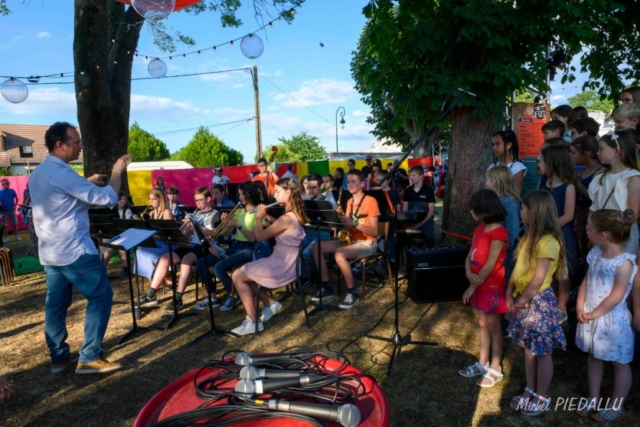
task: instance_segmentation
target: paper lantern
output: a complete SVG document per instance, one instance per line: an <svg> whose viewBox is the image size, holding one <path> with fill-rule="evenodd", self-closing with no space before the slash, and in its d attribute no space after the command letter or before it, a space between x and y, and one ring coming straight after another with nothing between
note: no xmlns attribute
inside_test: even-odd
<svg viewBox="0 0 640 427"><path fill-rule="evenodd" d="M255 59L261 56L264 50L264 44L260 37L254 34L249 34L242 39L241 44L241 50L243 54L247 57L251 59Z"/></svg>
<svg viewBox="0 0 640 427"><path fill-rule="evenodd" d="M203 0L171 0L174 4L173 9L169 13L173 11L178 11L198 3ZM164 2L164 0L144 0L145 3L159 3ZM131 5L133 1L129 0L116 0L122 3ZM139 12L146 20L150 18L146 18L144 14ZM138 3L142 0L136 0L135 3ZM137 12L139 10L136 8Z"/></svg>
<svg viewBox="0 0 640 427"><path fill-rule="evenodd" d="M2 96L8 101L14 103L20 103L26 100L28 96L28 88L24 83L19 80L14 78L10 78L3 83L0 89Z"/></svg>
<svg viewBox="0 0 640 427"><path fill-rule="evenodd" d="M164 61L158 58L156 58L149 62L148 67L148 71L150 75L156 78L161 78L165 76L167 72L167 67Z"/></svg>

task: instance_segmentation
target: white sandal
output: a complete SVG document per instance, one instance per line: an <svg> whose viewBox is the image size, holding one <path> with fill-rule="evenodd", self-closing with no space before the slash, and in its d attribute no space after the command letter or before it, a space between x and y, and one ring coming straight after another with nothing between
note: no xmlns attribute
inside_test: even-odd
<svg viewBox="0 0 640 427"><path fill-rule="evenodd" d="M459 375L466 378L471 378L477 376L481 376L485 374L486 369L488 369L490 365L488 362L485 366L480 365L479 362L475 362L473 365L465 367L465 368L458 371Z"/></svg>
<svg viewBox="0 0 640 427"><path fill-rule="evenodd" d="M488 388L493 387L497 383L503 380L504 376L500 367L500 371L497 371L489 367L487 367L484 375L480 379L476 381L476 385L481 387ZM484 383L483 381L487 381L489 383Z"/></svg>

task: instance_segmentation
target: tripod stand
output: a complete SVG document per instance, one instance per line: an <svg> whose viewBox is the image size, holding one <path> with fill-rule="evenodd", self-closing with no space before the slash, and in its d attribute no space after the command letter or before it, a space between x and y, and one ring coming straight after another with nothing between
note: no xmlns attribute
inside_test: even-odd
<svg viewBox="0 0 640 427"><path fill-rule="evenodd" d="M33 222L33 218L29 218L29 237L32 242L32 244L27 251L18 264L18 268L21 268L24 261L31 252L32 250L37 249L38 245L38 241ZM17 205L30 211L32 210L31 206L23 205Z"/></svg>
<svg viewBox="0 0 640 427"><path fill-rule="evenodd" d="M365 335L369 338L392 343L393 347L391 358L387 371L387 375L390 375L395 357L399 353L402 346L407 345L418 345L437 346L444 345L444 343L423 341L412 341L409 333L403 338L400 332L399 325L399 285L398 281L399 269L399 257L397 237L397 232L398 222L396 210L393 220L393 234L396 241L395 249L394 278L394 330L390 338L369 335ZM449 106L446 110L441 113L434 123L421 137L416 140L414 144L392 168L379 183L380 185L392 177L399 168L401 164L410 154L436 127L439 123L453 108L462 98L466 93L459 90L459 95Z"/></svg>

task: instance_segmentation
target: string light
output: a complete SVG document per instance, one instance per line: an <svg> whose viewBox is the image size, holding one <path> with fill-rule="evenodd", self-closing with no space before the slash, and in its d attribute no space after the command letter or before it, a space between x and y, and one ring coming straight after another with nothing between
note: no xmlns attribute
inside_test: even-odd
<svg viewBox="0 0 640 427"><path fill-rule="evenodd" d="M217 47L215 45L213 48L214 53L215 52L217 51Z"/></svg>
<svg viewBox="0 0 640 427"><path fill-rule="evenodd" d="M232 47L234 43L232 39L230 42L230 46Z"/></svg>
<svg viewBox="0 0 640 427"><path fill-rule="evenodd" d="M199 51L196 52L198 53L196 54L201 55L201 52Z"/></svg>
<svg viewBox="0 0 640 427"><path fill-rule="evenodd" d="M170 55L169 59L172 61L173 59Z"/></svg>
<svg viewBox="0 0 640 427"><path fill-rule="evenodd" d="M273 23L271 22L269 22L268 26L269 24L269 28L273 28Z"/></svg>

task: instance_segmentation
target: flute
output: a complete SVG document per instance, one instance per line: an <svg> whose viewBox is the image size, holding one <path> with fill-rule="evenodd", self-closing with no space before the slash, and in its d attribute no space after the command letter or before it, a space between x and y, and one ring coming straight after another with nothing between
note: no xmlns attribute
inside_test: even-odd
<svg viewBox="0 0 640 427"><path fill-rule="evenodd" d="M269 208L281 205L283 204L280 202L276 202L265 206L267 208ZM248 212L249 213L256 213L258 209L257 207Z"/></svg>

